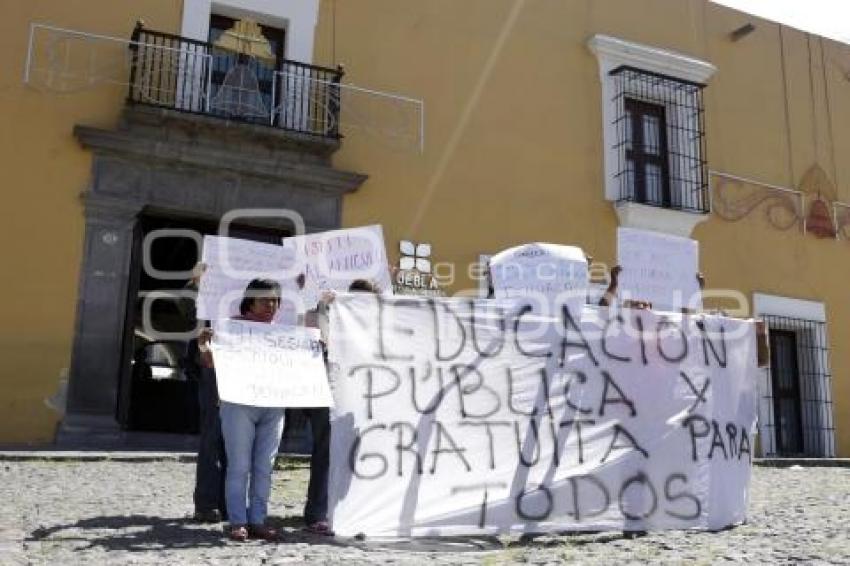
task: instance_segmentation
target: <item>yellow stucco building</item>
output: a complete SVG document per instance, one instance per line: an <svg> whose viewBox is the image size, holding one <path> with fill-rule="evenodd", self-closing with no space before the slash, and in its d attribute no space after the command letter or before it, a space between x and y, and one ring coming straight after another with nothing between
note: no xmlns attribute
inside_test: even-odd
<svg viewBox="0 0 850 566"><path fill-rule="evenodd" d="M191 431L190 391L166 378L154 389L134 386L133 368L138 366L137 293L180 288L187 280L157 279L141 268L146 233L163 229L207 232L232 208L279 207L299 211L310 230L381 223L391 255L400 240L430 243L437 274L450 293L478 288L479 258L520 243L542 241L580 245L602 265L616 263L616 227L635 226L692 237L700 242L700 263L710 288L739 292L751 314L765 317L772 331L773 364L760 381L760 444L763 455L850 456L850 260L850 46L724 8L705 0L73 0L11 0L0 36L0 116L6 211L0 225L6 302L0 333L0 442L7 444L88 440L105 445L134 430ZM222 52L235 23L257 21L257 51L243 56ZM161 270L187 270L194 260L176 244L154 252ZM244 233L263 240L288 232L285 225L245 222Z"/></svg>

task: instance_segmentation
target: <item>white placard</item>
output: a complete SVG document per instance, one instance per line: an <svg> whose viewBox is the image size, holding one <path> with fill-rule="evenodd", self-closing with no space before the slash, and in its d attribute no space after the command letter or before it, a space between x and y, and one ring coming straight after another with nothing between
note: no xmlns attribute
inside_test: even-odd
<svg viewBox="0 0 850 566"><path fill-rule="evenodd" d="M569 296L572 309L585 303L588 284L588 267L584 252L579 247L542 243L529 243L504 250L491 258L489 266L496 298L507 298L522 297L535 299L535 303L542 305L558 299L563 303Z"/></svg>
<svg viewBox="0 0 850 566"><path fill-rule="evenodd" d="M214 236L204 236L202 260L206 267L201 280L197 300L197 318L205 320L225 319L240 315L239 306L249 282L256 278L264 278L276 281L281 285L282 295L281 304L274 322L291 325L296 323L297 314L314 306L305 306L295 283L297 273L293 252L282 246L233 238Z"/></svg>
<svg viewBox="0 0 850 566"><path fill-rule="evenodd" d="M351 282L357 279L365 279L375 284L381 293L393 293L382 228L379 224L362 227L343 229L292 237L283 238L283 246L296 254L296 261L299 268L306 276L303 294L305 304L315 306L319 299L322 291L328 290L347 291Z"/></svg>
<svg viewBox="0 0 850 566"><path fill-rule="evenodd" d="M678 311L684 307L698 310L702 309L702 300L697 275L699 270L698 253L698 242L692 239L643 230L628 228L618 228L618 263L622 269L618 283L618 296L621 301L628 300L649 301L656 311Z"/></svg>
<svg viewBox="0 0 850 566"><path fill-rule="evenodd" d="M758 370L753 322L713 316L659 315L651 311L608 309L586 306L576 313L563 308L559 317L544 320L527 312L522 301L504 300L416 299L351 294L339 296L331 308L329 365L334 392L330 482L331 523L338 535L388 537L591 530L716 529L743 522L746 516L756 411Z"/></svg>
<svg viewBox="0 0 850 566"><path fill-rule="evenodd" d="M221 400L246 405L262 407L326 407L332 405L318 329L312 329L229 319L213 321L213 338L211 345L216 374L218 393Z"/></svg>

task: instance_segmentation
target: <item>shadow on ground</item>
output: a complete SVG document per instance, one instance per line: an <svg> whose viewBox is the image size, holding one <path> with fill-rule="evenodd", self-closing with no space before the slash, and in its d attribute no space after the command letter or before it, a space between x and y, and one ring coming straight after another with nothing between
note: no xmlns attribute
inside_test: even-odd
<svg viewBox="0 0 850 566"><path fill-rule="evenodd" d="M99 547L107 550L139 552L162 549L212 548L228 545L239 545L247 543L237 543L227 540L224 531L225 523L215 524L201 524L188 517L173 518L142 515L87 517L72 523L49 526L36 529L23 542L56 542L73 543L80 549ZM269 517L269 524L282 530L281 543L303 543L313 545L340 546L351 546L353 541L315 534L303 530L303 521L301 517ZM265 544L258 541L252 541L246 544Z"/></svg>
<svg viewBox="0 0 850 566"><path fill-rule="evenodd" d="M142 552L154 550L212 548L247 543L235 543L226 539L223 528L225 524L201 524L187 517L173 518L142 515L106 516L81 519L73 523L49 526L35 529L24 542L56 542L71 543L81 550L96 547L112 551ZM610 532L606 533L552 533L545 535L524 535L517 540L507 541L495 536L469 537L427 537L403 539L371 539L332 537L311 533L303 529L303 519L297 516L271 516L268 523L282 531L281 544L296 543L316 546L353 547L366 551L389 550L412 552L448 552L453 553L497 551L512 548L548 547L559 546L569 541L571 545L602 544L635 537L637 533ZM257 540L246 544L266 544Z"/></svg>
<svg viewBox="0 0 850 566"><path fill-rule="evenodd" d="M226 544L220 526L201 525L189 518L172 518L141 515L128 515L124 516L106 516L81 519L73 523L38 528L24 542L38 542L48 540L79 543L81 548L100 547L110 550L137 551L221 546Z"/></svg>

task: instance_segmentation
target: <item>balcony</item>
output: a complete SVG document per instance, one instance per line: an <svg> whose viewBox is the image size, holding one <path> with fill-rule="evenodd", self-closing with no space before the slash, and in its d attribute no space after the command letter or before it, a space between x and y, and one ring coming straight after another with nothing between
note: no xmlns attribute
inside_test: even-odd
<svg viewBox="0 0 850 566"><path fill-rule="evenodd" d="M212 116L232 121L266 126L328 139L340 139L340 85L343 73L341 68L332 69L289 60L273 60L223 48L217 45L166 33L144 29L140 24L133 31L130 43L128 104L152 106L186 113Z"/></svg>

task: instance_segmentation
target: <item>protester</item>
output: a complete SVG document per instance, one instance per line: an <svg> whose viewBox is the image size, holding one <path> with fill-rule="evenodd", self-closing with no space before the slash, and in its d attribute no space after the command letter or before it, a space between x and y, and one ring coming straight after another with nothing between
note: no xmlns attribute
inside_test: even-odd
<svg viewBox="0 0 850 566"><path fill-rule="evenodd" d="M206 523L219 523L226 515L226 508L224 492L224 481L226 465L226 459L219 415L218 396L215 373L213 369L201 366L197 339L192 339L187 343L186 360L186 373L188 378L198 382L199 424L199 441L197 458L195 486L193 494L194 510L194 520ZM198 263L193 269L192 276L183 289L191 293L178 301L177 308L192 327L197 323L194 294L198 291L201 278L206 268L205 263Z"/></svg>
<svg viewBox="0 0 850 566"><path fill-rule="evenodd" d="M233 540L245 542L249 537L275 541L279 535L277 530L265 524L270 493L272 472L284 425L284 408L258 407L220 401L220 415L227 459L225 490L228 520L227 535ZM252 322L271 323L280 307L281 289L277 282L264 279L254 279L248 285L240 305L240 316L235 318ZM213 368L213 360L208 344L213 333L207 329L198 337L203 366Z"/></svg>
<svg viewBox="0 0 850 566"><path fill-rule="evenodd" d="M197 340L191 340L189 347L189 365L187 369L198 382L199 420L199 441L197 458L195 487L193 495L194 505L194 519L200 522L217 523L227 516L225 494L226 457L219 413L219 403L215 372L213 368L204 367L197 362L199 354Z"/></svg>
<svg viewBox="0 0 850 566"><path fill-rule="evenodd" d="M334 534L327 522L329 461L330 451L330 430L329 409L324 407L306 409L311 429L313 442L310 466L310 475L307 498L303 514L306 530L311 533L329 536ZM335 298L334 292L325 292L315 310L315 325L321 330L323 344L327 344L328 337L327 326L327 309ZM348 290L352 292L362 292L379 293L374 284L367 280L359 279L351 283ZM327 351L325 350L326 364L327 362Z"/></svg>

